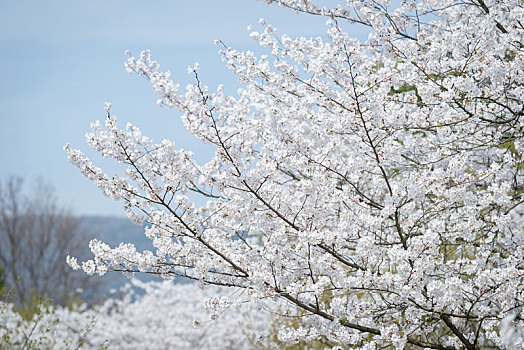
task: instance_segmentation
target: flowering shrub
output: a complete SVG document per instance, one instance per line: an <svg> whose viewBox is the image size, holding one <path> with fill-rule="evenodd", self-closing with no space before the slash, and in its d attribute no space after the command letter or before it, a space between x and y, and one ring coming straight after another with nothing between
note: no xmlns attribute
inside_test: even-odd
<svg viewBox="0 0 524 350"><path fill-rule="evenodd" d="M76 325L69 326L60 322L60 315L65 309L61 307L55 310L52 306L41 303L35 306L36 311L30 320L24 319L20 313L14 309L14 305L5 301L0 301L0 348L5 349L76 349L82 345L83 337L80 328L78 333L73 331Z"/></svg>
<svg viewBox="0 0 524 350"><path fill-rule="evenodd" d="M191 152L177 149L173 141L152 142L132 124L120 129L107 104L107 121L94 123L86 141L102 155L126 165L125 174L109 176L78 151L65 146L71 161L109 197L122 201L128 216L136 223L148 222L145 235L151 239L157 251L138 252L131 243L113 247L95 240L90 245L94 258L81 264L70 257L70 266L102 275L109 270L152 273L165 278L182 276L208 284L238 288L255 303L265 297L286 301L284 315L302 314L300 326L280 328L279 339L290 343L313 339L365 349L389 348L473 349L501 347L519 339L500 337L501 320L506 331L522 327L524 235L522 224L524 79L524 7L521 0L419 0L406 0L395 6L387 0L349 0L332 7L321 7L321 1L268 0L304 14L325 16L328 24L326 38L289 38L261 19L261 29L250 34L268 53L260 56L223 46L223 61L243 85L236 96L226 96L221 85L214 93L200 81L197 65L189 69L196 79L183 94L168 72L162 72L147 51L126 61L128 71L148 79L160 97L159 104L180 110L185 127L199 139L216 147L215 156L206 164L197 164ZM368 27L371 33L366 43L354 39L343 29L347 22ZM195 205L196 194L208 198L204 206Z"/></svg>

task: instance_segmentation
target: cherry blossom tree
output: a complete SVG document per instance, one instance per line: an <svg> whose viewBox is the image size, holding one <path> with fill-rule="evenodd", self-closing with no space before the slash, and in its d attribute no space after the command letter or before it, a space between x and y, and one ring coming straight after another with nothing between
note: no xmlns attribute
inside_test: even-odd
<svg viewBox="0 0 524 350"><path fill-rule="evenodd" d="M321 1L290 0L267 0L300 13L327 18L327 32L324 38L289 38L261 19L259 31L249 27L250 35L267 53L240 52L218 41L225 64L243 85L236 96L227 96L221 85L213 92L201 82L197 64L189 70L196 80L184 93L145 51L137 58L130 56L126 64L128 71L148 79L159 96L158 104L179 110L187 131L217 149L212 160L198 165L190 151L178 149L169 139L155 144L132 125L120 129L107 104L107 121L94 123L86 141L96 150L126 166L123 175L109 176L78 151L66 146L70 161L107 196L122 201L128 216L136 223L148 222L145 235L153 241L156 251L137 252L132 243L111 247L94 239L90 245L94 258L81 264L73 257L68 257L69 264L90 274L114 271L151 273L168 279L180 275L200 282L239 289L254 302L268 298L283 301L281 314L300 317L300 326L279 329L279 339L290 343L318 338L329 344L366 349L384 348L473 349L523 346L519 337L502 335L499 328L513 331L522 327L524 268L523 194L524 36L524 5L521 0L406 0L396 5L387 0L352 0L324 8ZM365 26L371 32L365 43L351 37L345 29L349 24ZM206 205L196 205L196 195L207 198Z"/></svg>

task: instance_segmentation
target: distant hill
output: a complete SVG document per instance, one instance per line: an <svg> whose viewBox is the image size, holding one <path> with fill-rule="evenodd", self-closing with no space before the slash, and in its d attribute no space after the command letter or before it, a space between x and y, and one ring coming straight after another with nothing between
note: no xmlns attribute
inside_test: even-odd
<svg viewBox="0 0 524 350"><path fill-rule="evenodd" d="M139 226L132 223L129 219L124 217L98 216L82 216L80 219L84 228L84 229L91 239L96 238L107 243L111 246L115 246L122 242L135 244L138 250L153 249L151 242L144 234L144 226Z"/></svg>

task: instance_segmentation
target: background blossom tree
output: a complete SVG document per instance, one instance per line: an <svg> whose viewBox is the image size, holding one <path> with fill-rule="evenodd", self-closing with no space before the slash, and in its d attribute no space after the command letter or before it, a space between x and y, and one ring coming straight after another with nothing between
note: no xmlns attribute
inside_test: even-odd
<svg viewBox="0 0 524 350"><path fill-rule="evenodd" d="M125 165L124 174L109 176L78 151L65 146L71 161L108 196L122 201L129 217L136 223L148 222L147 234L157 251L137 252L131 243L112 248L94 239L90 245L94 258L80 265L89 274L117 271L150 273L166 278L177 276L238 289L253 301L269 298L285 301L283 315L302 315L300 326L279 329L279 340L290 342L321 338L327 343L372 350L379 346L395 348L474 349L519 345L517 336L508 340L500 334L501 320L506 317L505 330L522 326L524 237L522 226L522 118L524 114L524 7L521 0L497 1L407 0L394 7L389 1L351 0L332 7L321 7L320 1L279 0L269 1L305 14L323 16L328 20L326 38L289 38L261 19L259 31L250 28L250 34L267 52L262 55L237 51L220 42L224 62L243 85L236 96L227 96L220 85L214 93L201 82L197 65L189 69L196 81L183 92L146 52L128 59L126 69L148 79L159 96L159 104L180 110L185 127L199 139L216 147L213 159L198 165L190 151L176 149L173 140L155 144L131 124L121 130L109 110L105 123L94 123L86 141L101 154ZM368 27L371 33L365 43L354 39L343 29L348 22ZM206 205L196 205L196 195L207 198ZM74 257L67 258L72 268L81 268Z"/></svg>
<svg viewBox="0 0 524 350"><path fill-rule="evenodd" d="M91 308L81 305L71 309L67 307L47 305L40 305L38 312L29 320L25 320L13 309L13 305L0 300L0 348L5 349L172 349L253 349L260 340L265 342L264 329L269 315L261 310L253 309L239 299L235 310L222 310L218 305L212 310L206 310L203 301L207 299L205 304L209 306L217 304L217 300L212 296L226 291L210 287L205 291L198 290L193 284L174 284L168 281L144 283L133 279L120 293Z"/></svg>

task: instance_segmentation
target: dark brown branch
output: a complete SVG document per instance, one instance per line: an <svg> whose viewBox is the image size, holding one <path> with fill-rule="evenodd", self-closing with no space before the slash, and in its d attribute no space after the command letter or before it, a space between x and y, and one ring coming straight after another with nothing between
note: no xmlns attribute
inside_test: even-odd
<svg viewBox="0 0 524 350"><path fill-rule="evenodd" d="M441 314L440 317L444 322L449 329L455 334L466 347L469 350L476 350L476 348L464 335L451 321L450 317L449 316L445 314Z"/></svg>
<svg viewBox="0 0 524 350"><path fill-rule="evenodd" d="M477 0L479 6L483 9L486 14L489 14L490 12L489 8L487 6L483 0ZM495 21L497 28L502 32L506 34L508 31L497 21Z"/></svg>
<svg viewBox="0 0 524 350"><path fill-rule="evenodd" d="M310 305L303 302L278 288L275 288L275 292L285 299L305 310L311 313L319 316L330 321L334 321L335 317L321 310L314 305ZM435 349L440 350L456 350L455 348L432 343L425 342L414 339L415 338L407 337L407 343L423 348ZM339 323L345 327L356 330L361 332L366 333L377 335L381 335L380 331L377 329L353 323L343 320L338 320Z"/></svg>

